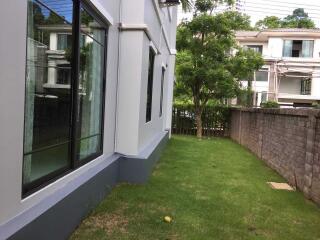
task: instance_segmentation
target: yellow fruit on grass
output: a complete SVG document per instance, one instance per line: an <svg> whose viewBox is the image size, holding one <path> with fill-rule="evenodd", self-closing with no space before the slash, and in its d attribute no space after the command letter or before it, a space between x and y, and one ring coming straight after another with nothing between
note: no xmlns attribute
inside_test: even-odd
<svg viewBox="0 0 320 240"><path fill-rule="evenodd" d="M165 222L170 223L172 222L172 218L168 216L165 216L164 219Z"/></svg>

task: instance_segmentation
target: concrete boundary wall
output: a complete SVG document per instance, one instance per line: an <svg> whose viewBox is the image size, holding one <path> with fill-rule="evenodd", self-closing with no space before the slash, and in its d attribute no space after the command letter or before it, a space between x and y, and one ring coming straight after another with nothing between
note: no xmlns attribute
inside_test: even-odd
<svg viewBox="0 0 320 240"><path fill-rule="evenodd" d="M306 197L320 204L320 161L319 157L320 149L320 110L308 109L231 109L230 137L237 142L250 150L285 178L291 185L295 186L304 193Z"/></svg>

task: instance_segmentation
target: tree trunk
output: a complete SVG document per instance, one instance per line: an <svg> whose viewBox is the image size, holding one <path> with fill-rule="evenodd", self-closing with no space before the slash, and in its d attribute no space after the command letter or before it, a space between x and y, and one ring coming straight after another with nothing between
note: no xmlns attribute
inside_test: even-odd
<svg viewBox="0 0 320 240"><path fill-rule="evenodd" d="M196 110L196 118L197 134L197 138L200 138L201 140L202 136L202 129L203 131L202 124L202 111L198 110Z"/></svg>

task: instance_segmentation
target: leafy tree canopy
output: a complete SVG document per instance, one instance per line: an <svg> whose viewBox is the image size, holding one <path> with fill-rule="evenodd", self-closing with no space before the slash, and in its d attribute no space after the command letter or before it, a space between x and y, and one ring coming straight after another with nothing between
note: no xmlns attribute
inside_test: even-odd
<svg viewBox="0 0 320 240"><path fill-rule="evenodd" d="M282 27L289 28L315 28L315 23L310 19L308 15L304 10L303 8L299 8L294 10L292 15L289 15L283 19L282 23Z"/></svg>
<svg viewBox="0 0 320 240"><path fill-rule="evenodd" d="M275 16L268 16L263 19L264 20L260 20L256 23L255 27L261 30L266 29L270 29L281 28L281 19Z"/></svg>
<svg viewBox="0 0 320 240"><path fill-rule="evenodd" d="M295 9L291 15L289 15L283 19L281 19L275 16L268 16L261 20L256 23L256 28L260 29L260 30L264 29L273 28L306 28L310 29L311 28L315 28L315 24L312 19L310 19L308 15L304 10L303 8L297 8L299 9Z"/></svg>
<svg viewBox="0 0 320 240"><path fill-rule="evenodd" d="M236 12L226 12L213 15L209 14L211 5L208 0L197 0L195 4L197 15L189 22L184 22L178 27L177 40L177 46L178 52L177 56L176 73L177 77L175 93L190 97L194 104L197 123L197 133L198 137L202 137L202 112L209 100L219 100L234 97L239 89L239 80L251 76L255 70L259 69L263 64L262 55L251 50L245 50L238 47L236 43L234 34L235 30L250 28L250 22L249 18Z"/></svg>
<svg viewBox="0 0 320 240"><path fill-rule="evenodd" d="M207 11L211 11L219 4L225 3L229 5L234 4L235 2L235 0L180 0L182 7L183 10L186 11L192 11L193 7L194 7L200 11L204 12Z"/></svg>

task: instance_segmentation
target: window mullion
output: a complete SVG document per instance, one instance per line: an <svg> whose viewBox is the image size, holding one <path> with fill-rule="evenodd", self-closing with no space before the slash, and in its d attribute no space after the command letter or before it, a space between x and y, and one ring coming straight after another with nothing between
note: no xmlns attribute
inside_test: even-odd
<svg viewBox="0 0 320 240"><path fill-rule="evenodd" d="M72 168L76 168L78 166L77 161L77 154L78 134L79 108L80 104L79 103L79 82L80 60L80 35L81 37L80 28L81 28L80 23L80 0L74 0L73 11L73 45L72 78L71 82L72 94L72 105L71 128L71 156Z"/></svg>

